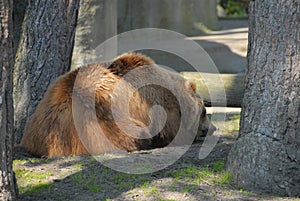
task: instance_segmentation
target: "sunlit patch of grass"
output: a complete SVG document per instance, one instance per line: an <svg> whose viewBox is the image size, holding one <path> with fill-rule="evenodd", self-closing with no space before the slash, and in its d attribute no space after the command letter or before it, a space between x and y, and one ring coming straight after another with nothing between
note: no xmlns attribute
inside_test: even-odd
<svg viewBox="0 0 300 201"><path fill-rule="evenodd" d="M235 136L237 136L238 135L240 119L240 114L229 114L225 116L223 115L225 114L214 114L211 119L211 120L215 126L220 130L218 131L224 134L229 134Z"/></svg>
<svg viewBox="0 0 300 201"><path fill-rule="evenodd" d="M192 166L186 167L176 171L168 172L167 171L166 176L171 177L173 178L174 182L176 182L180 179L196 185L200 185L204 183L208 183L211 185L230 185L232 181L232 175L224 169L225 167L224 162L220 161L216 161L216 162L204 168L198 168L194 166Z"/></svg>
<svg viewBox="0 0 300 201"><path fill-rule="evenodd" d="M154 195L159 196L160 193L154 185L153 187L152 187L148 189L144 189L144 192L146 196L153 196Z"/></svg>
<svg viewBox="0 0 300 201"><path fill-rule="evenodd" d="M216 178L214 178L213 182L218 185L230 185L232 182L232 176L230 172L226 171L223 171L219 173Z"/></svg>
<svg viewBox="0 0 300 201"><path fill-rule="evenodd" d="M20 159L15 159L17 160L13 160L13 166L25 164L27 161L28 160Z"/></svg>
<svg viewBox="0 0 300 201"><path fill-rule="evenodd" d="M24 180L35 182L36 181L40 182L39 181L47 178L48 177L54 175L50 172L31 172L31 171L24 168L15 168L14 171L16 175L17 179L21 180L25 179Z"/></svg>
<svg viewBox="0 0 300 201"><path fill-rule="evenodd" d="M189 185L185 186L185 187L182 192L185 193L187 193L193 190L198 188L199 186L195 184L191 184L193 185Z"/></svg>
<svg viewBox="0 0 300 201"><path fill-rule="evenodd" d="M149 188L147 187L151 184L149 183L151 182L147 181L145 182L139 186L143 189Z"/></svg>
<svg viewBox="0 0 300 201"><path fill-rule="evenodd" d="M155 200L160 201L177 201L173 199L167 199L160 196L156 196Z"/></svg>
<svg viewBox="0 0 300 201"><path fill-rule="evenodd" d="M249 191L247 191L243 189L239 189L239 192L244 194L247 195L252 195L255 194Z"/></svg>
<svg viewBox="0 0 300 201"><path fill-rule="evenodd" d="M35 172L28 170L24 168L15 168L14 171L16 176L19 189L19 190L21 194L23 193L30 194L35 192L39 192L42 189L50 187L51 183L52 182L45 181L48 177L53 175L53 173L45 171L46 172Z"/></svg>
<svg viewBox="0 0 300 201"><path fill-rule="evenodd" d="M83 162L79 162L74 165L75 169L80 170L84 167L84 163Z"/></svg>

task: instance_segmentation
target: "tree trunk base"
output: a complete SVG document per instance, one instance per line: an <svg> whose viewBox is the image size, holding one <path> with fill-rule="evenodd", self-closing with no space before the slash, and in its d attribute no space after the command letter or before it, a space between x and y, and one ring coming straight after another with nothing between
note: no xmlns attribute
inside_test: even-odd
<svg viewBox="0 0 300 201"><path fill-rule="evenodd" d="M240 137L231 150L229 154L227 165L229 171L232 173L234 182L240 187L247 190L255 190L260 189L258 191L286 196L300 196L300 168L299 164L300 150L289 144L285 144L271 137L258 133L250 133L241 137Z"/></svg>

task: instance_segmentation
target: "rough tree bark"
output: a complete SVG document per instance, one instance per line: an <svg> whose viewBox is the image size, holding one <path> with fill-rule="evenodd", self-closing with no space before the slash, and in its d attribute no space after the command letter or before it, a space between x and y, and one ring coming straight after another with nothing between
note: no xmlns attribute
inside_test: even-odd
<svg viewBox="0 0 300 201"><path fill-rule="evenodd" d="M13 55L13 44L12 39L13 35L12 26L13 28L12 15L13 4L12 0L1 0L0 3L0 67L0 162L0 200L14 200L17 194L17 190L13 172L12 169L12 162L13 140L13 112L12 89L12 74L14 62Z"/></svg>
<svg viewBox="0 0 300 201"><path fill-rule="evenodd" d="M13 4L14 6L13 10L13 14L14 34L14 43L13 41L14 49L14 54L16 53L20 39L22 31L22 26L26 11L26 9L28 4L28 0L13 0Z"/></svg>
<svg viewBox="0 0 300 201"><path fill-rule="evenodd" d="M50 83L56 79L60 75L68 71L70 67L71 58L78 10L79 0L29 0L26 15L24 21L21 39L16 57L16 62L14 72L14 89L15 125L15 134L16 138L15 143L19 143L21 139L23 129L27 119L34 111L38 103L43 96Z"/></svg>
<svg viewBox="0 0 300 201"><path fill-rule="evenodd" d="M250 9L248 64L245 81L245 89L244 100L242 110L240 135L238 140L230 152L228 160L228 168L232 172L234 180L238 185L246 189L255 189L261 191L290 196L300 196L300 81L300 4L299 0L267 0L255 1L251 0L249 5Z"/></svg>

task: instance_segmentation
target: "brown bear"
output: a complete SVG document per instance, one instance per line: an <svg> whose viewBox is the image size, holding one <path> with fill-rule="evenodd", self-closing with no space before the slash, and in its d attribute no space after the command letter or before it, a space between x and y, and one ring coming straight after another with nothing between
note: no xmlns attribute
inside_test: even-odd
<svg viewBox="0 0 300 201"><path fill-rule="evenodd" d="M153 60L143 55L135 53L127 53L117 57L112 63L100 63L87 65L70 72L58 78L56 82L50 86L45 95L26 124L21 144L29 153L39 157L49 157L66 155L89 154L97 154L116 149L123 150L128 152L174 145L187 144L194 140L195 135L189 134L198 129L198 136L204 136L209 129L214 130L213 126L207 118L206 111L202 100L195 92L196 88L194 83L187 81L178 74L164 69L156 65Z"/></svg>

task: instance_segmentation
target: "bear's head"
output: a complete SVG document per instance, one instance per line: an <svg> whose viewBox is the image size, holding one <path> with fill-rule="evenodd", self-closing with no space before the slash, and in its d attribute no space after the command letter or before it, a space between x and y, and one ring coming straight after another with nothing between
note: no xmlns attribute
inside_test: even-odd
<svg viewBox="0 0 300 201"><path fill-rule="evenodd" d="M197 102L200 113L198 130L197 133L195 141L201 139L201 137L205 137L207 135L212 135L216 128L211 122L207 114L206 108L205 107L204 102L200 95L196 92L196 85L194 82L190 81L186 81L186 86L187 90L190 90L193 95L194 97L195 95L196 102Z"/></svg>
<svg viewBox="0 0 300 201"><path fill-rule="evenodd" d="M212 135L216 128L211 122L207 114L206 107L205 109L204 103L201 97L197 94L196 94L198 101L199 108L201 108L201 112L199 124L198 131L196 139L198 139L207 135Z"/></svg>

